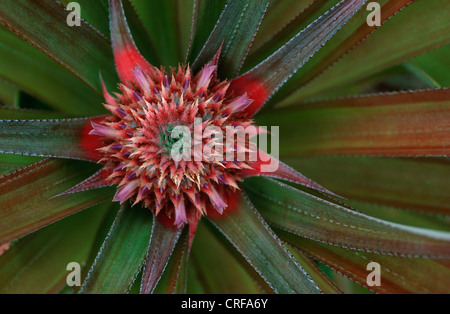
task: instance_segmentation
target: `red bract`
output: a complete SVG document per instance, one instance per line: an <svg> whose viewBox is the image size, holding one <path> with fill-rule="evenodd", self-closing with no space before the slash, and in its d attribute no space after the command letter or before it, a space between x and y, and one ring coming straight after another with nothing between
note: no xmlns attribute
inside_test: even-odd
<svg viewBox="0 0 450 314"><path fill-rule="evenodd" d="M178 228L184 227L190 215L197 220L213 210L222 215L240 187L241 171L247 177L253 175L268 175L284 178L322 190L327 191L292 170L282 166L279 171L262 173L258 156L253 160L248 156L258 148L251 146L247 138L240 142L236 137L240 129L251 127L253 122L250 118L264 103L267 97L263 84L253 80L237 79L231 84L217 78L221 47L212 60L194 75L189 67L180 67L168 73L149 64L142 56L135 45L127 25L119 2L113 0L111 19L112 40L117 71L124 82L120 85L120 93L114 99L102 84L106 102L105 107L112 115L91 122L92 130L88 133L95 138L83 135L83 145L89 155L95 155L93 149L101 151L100 163L104 164L104 180L97 180L98 187L107 184L119 186L114 200L123 203L130 199L136 204L141 202L157 216L162 212L163 219ZM172 132L178 127L185 128L189 149L178 161L171 155L178 140L174 140ZM89 180L79 186L85 189L97 187ZM98 142L98 135L103 141L102 149L91 144ZM209 153L205 154L205 146L210 147ZM244 153L244 158L239 159L238 153ZM246 90L252 91L248 97Z"/></svg>

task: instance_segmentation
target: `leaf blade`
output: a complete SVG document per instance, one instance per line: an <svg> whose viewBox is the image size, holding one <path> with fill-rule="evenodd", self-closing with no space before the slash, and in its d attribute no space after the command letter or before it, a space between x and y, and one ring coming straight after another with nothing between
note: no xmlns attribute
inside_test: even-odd
<svg viewBox="0 0 450 314"><path fill-rule="evenodd" d="M153 292L165 269L182 232L182 229L177 229L173 227L168 227L157 219L155 219L149 244L147 253L141 286L140 293L145 294L149 294Z"/></svg>
<svg viewBox="0 0 450 314"><path fill-rule="evenodd" d="M404 210L424 213L428 215L450 215L450 188L447 182L450 175L450 162L444 159L388 158L356 157L339 156L333 157L328 156L313 158L289 158L285 161L295 168L302 169L304 174L346 198L359 201L384 205Z"/></svg>
<svg viewBox="0 0 450 314"><path fill-rule="evenodd" d="M332 89L339 89L354 83L364 78L391 67L404 61L447 44L450 40L448 33L449 22L447 16L450 9L450 4L446 1L436 0L417 1L408 6L369 37L355 49L335 64L319 77L281 102L276 106L286 106L311 97ZM420 25L413 21L421 20ZM389 49L385 49L385 45L389 45ZM407 36L413 32L414 36ZM348 71L349 67L353 71Z"/></svg>
<svg viewBox="0 0 450 314"><path fill-rule="evenodd" d="M282 238L294 244L297 248L313 258L339 272L371 290L378 293L413 293L418 294L445 293L449 290L450 266L450 261L447 259L441 259L437 260L387 256L364 252L355 252L305 239L294 237L281 231ZM366 269L369 262L376 262L380 265L381 273L381 286L376 286L368 287L367 282L367 277L369 273Z"/></svg>
<svg viewBox="0 0 450 314"><path fill-rule="evenodd" d="M5 243L30 233L67 216L106 200L112 198L112 189L104 189L75 195L68 195L58 198L51 198L78 183L94 171L95 167L88 166L84 163L71 161L51 160L47 159L19 170L13 173L0 177L0 201L2 205L0 212L0 243Z"/></svg>
<svg viewBox="0 0 450 314"><path fill-rule="evenodd" d="M268 5L268 0L261 0L259 1L228 1L216 25L207 41L194 62L192 66L194 70L198 70L204 65L211 61L223 43L223 47L221 55L221 62L222 66L219 69L219 76L231 78L237 75L242 65L249 50L254 37L264 15Z"/></svg>
<svg viewBox="0 0 450 314"><path fill-rule="evenodd" d="M324 200L275 181L259 181L253 180L244 182L247 191L265 219L274 225L299 236L334 245L356 250L400 256L423 256L445 258L450 256L450 233L421 228L412 227L393 223L372 217Z"/></svg>
<svg viewBox="0 0 450 314"><path fill-rule="evenodd" d="M253 104L249 106L247 112L250 116L254 115L279 88L329 40L362 6L367 0L352 0L348 1L342 1L303 30L277 51L258 65L234 81L230 87L239 94L247 91L249 98L255 100ZM258 82L259 84L250 88L246 85L250 82ZM265 94L263 98L255 97L261 94Z"/></svg>
<svg viewBox="0 0 450 314"><path fill-rule="evenodd" d="M150 237L152 222L152 216L150 212L144 209L123 205L119 211L113 224L96 258L79 293L86 293L90 294L105 293L109 294L120 293L127 293L144 260Z"/></svg>
<svg viewBox="0 0 450 314"><path fill-rule="evenodd" d="M112 53L109 40L83 21L80 27L71 27L66 23L67 13L63 5L55 1L47 0L32 2L21 0L15 1L5 1L0 4L0 20L9 28L70 71L96 92L101 92L101 85L98 76L100 70L104 78L110 84L117 82L117 77L114 71Z"/></svg>
<svg viewBox="0 0 450 314"><path fill-rule="evenodd" d="M37 120L0 120L0 136L1 140L0 147L0 152L5 153L29 155L32 156L65 158L85 160L95 162L99 160L98 152L94 148L100 148L101 144L97 137L88 134L92 128L90 124L93 118L81 118L79 119Z"/></svg>
<svg viewBox="0 0 450 314"><path fill-rule="evenodd" d="M68 273L67 268L68 263L77 262L82 268L87 263L90 250L95 246L94 241L97 229L106 213L104 204L102 204L57 222L14 243L9 251L0 257L0 292L10 294L30 294L57 293L65 286Z"/></svg>
<svg viewBox="0 0 450 314"><path fill-rule="evenodd" d="M213 219L210 218L211 222L218 228L247 260L266 282L278 293L319 293L320 291L315 284L304 271L295 261L272 231L268 227L253 207L251 207L247 202L241 197L238 210L229 213L225 216Z"/></svg>
<svg viewBox="0 0 450 314"><path fill-rule="evenodd" d="M258 124L277 123L282 131L291 134L296 134L295 138L280 137L280 156L346 155L395 156L448 156L450 144L448 135L450 111L449 89L438 89L413 92L404 92L388 94L369 95L363 96L321 101L305 105L303 109L289 109L274 111L259 117Z"/></svg>

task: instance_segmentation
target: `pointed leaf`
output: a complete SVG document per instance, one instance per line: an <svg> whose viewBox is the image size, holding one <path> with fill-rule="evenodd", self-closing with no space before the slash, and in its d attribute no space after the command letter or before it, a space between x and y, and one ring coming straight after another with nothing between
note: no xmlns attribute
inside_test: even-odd
<svg viewBox="0 0 450 314"><path fill-rule="evenodd" d="M265 125L275 124L280 126L280 129L288 134L296 134L295 138L291 137L280 137L280 155L285 156L350 154L355 155L400 156L450 156L450 138L448 134L450 127L450 89L439 89L414 92L405 92L390 94L371 95L323 101L308 104L309 109L289 110L274 111L258 119L258 124Z"/></svg>
<svg viewBox="0 0 450 314"><path fill-rule="evenodd" d="M335 64L322 75L278 105L281 106L295 104L300 100L323 93L328 90L336 90L357 82L364 78L401 63L409 59L450 43L450 36L448 30L450 23L448 16L450 9L450 3L445 0L431 0L427 1L416 1L407 7L381 27L350 53Z"/></svg>
<svg viewBox="0 0 450 314"><path fill-rule="evenodd" d="M99 160L99 153L95 150L101 147L101 143L97 136L89 135L91 128L91 121L98 118L80 119L40 120L0 120L0 152L4 153L19 154L34 156L67 158L87 160L95 162Z"/></svg>
<svg viewBox="0 0 450 314"><path fill-rule="evenodd" d="M177 243L174 249L170 259L162 275L157 284L153 293L158 294L171 294L176 292L185 293L186 281L186 274L185 274L189 252L188 251L188 238L187 229L185 229Z"/></svg>
<svg viewBox="0 0 450 314"><path fill-rule="evenodd" d="M143 22L140 18L135 8L130 0L123 0L122 4L127 18L128 25L136 45L143 56L149 63L154 64L159 64L161 63L158 58L156 49L154 44L150 37L149 33L147 32Z"/></svg>
<svg viewBox="0 0 450 314"><path fill-rule="evenodd" d="M237 94L242 94L246 89L249 98L256 100L247 108L247 113L250 117L255 114L272 94L274 93L335 34L361 7L367 0L344 0L327 12L305 29L299 33L280 49L264 61L241 77L237 79L232 83L231 88L235 90ZM262 93L266 97L260 97Z"/></svg>
<svg viewBox="0 0 450 314"><path fill-rule="evenodd" d="M215 234L212 226L208 226L202 221L199 225L197 232L198 234L192 248L192 252L190 260L197 273L200 282L204 290L204 293L212 294L237 293L248 294L273 292L269 287L265 287L265 283L260 279L258 274L251 267L243 257L238 253L232 245L227 246L228 240L224 238L222 242ZM205 252L214 252L214 254L205 254ZM192 281L193 277L189 277L189 281Z"/></svg>
<svg viewBox="0 0 450 314"><path fill-rule="evenodd" d="M0 243L4 243L21 237L45 226L79 211L111 198L113 193L111 189L105 189L80 193L76 195L68 195L56 198L54 196L65 191L90 175L95 171L96 165L90 165L85 163L72 161L51 160L47 159L0 178Z"/></svg>
<svg viewBox="0 0 450 314"><path fill-rule="evenodd" d="M362 9L355 14L355 15L336 35L283 86L271 102L271 104L297 90L302 86L309 82L322 73L349 52L360 44L370 36L379 27L375 26L369 26L367 22L367 18L370 11ZM380 17L380 25L383 29L385 21L386 22L400 11L416 0L383 0L376 2L381 6Z"/></svg>
<svg viewBox="0 0 450 314"><path fill-rule="evenodd" d="M181 234L182 230L167 226L158 219L155 219L152 230L151 236L144 268L140 292L144 294L148 294L152 293L164 271Z"/></svg>
<svg viewBox="0 0 450 314"><path fill-rule="evenodd" d="M255 66L269 56L283 45L309 24L319 17L325 12L330 9L340 1L338 0L309 0L305 1L290 0L286 1L271 1L269 8L258 32L251 50L245 64L245 68L250 65Z"/></svg>
<svg viewBox="0 0 450 314"><path fill-rule="evenodd" d="M207 41L192 66L194 70L198 70L212 59L223 43L223 47L221 57L221 66L219 69L219 76L226 78L232 78L236 76L240 69L250 48L252 42L267 8L269 0L261 0L257 1L228 1L216 25Z"/></svg>
<svg viewBox="0 0 450 314"><path fill-rule="evenodd" d="M343 293L336 285L320 268L311 258L304 253L294 248L290 245L285 244L298 262L305 270L311 277L321 290L326 294L341 294Z"/></svg>
<svg viewBox="0 0 450 314"><path fill-rule="evenodd" d="M122 82L136 81L132 72L139 66L143 70L147 72L152 72L152 66L145 59L138 50L130 32L125 15L121 0L110 0L110 12L111 26L112 42L116 67Z"/></svg>
<svg viewBox="0 0 450 314"><path fill-rule="evenodd" d="M334 245L353 249L392 255L450 257L450 233L401 225L368 216L350 209L337 205L283 184L272 180L259 179L260 181L250 179L243 183L247 192L265 219L272 224L285 230L303 237Z"/></svg>
<svg viewBox="0 0 450 314"><path fill-rule="evenodd" d="M179 61L185 61L187 56L190 44L191 38L190 40L193 17L194 0L187 0L185 1L177 1L175 10L176 14L176 26L177 38L179 54Z"/></svg>
<svg viewBox="0 0 450 314"><path fill-rule="evenodd" d="M220 230L255 269L266 282L278 293L319 293L320 291L316 285L294 259L273 232L271 231L257 211L242 197L239 198L238 209L223 216L211 220L214 225Z"/></svg>
<svg viewBox="0 0 450 314"><path fill-rule="evenodd" d="M14 243L10 250L0 257L0 293L7 293L28 294L57 293L62 288L67 286L66 282L68 273L67 267L69 263L76 262L83 266L87 262L89 253L94 244L94 239L107 208L103 205L94 207L81 213L71 216L26 237Z"/></svg>
<svg viewBox="0 0 450 314"><path fill-rule="evenodd" d="M66 11L62 4L51 0L32 1L22 0L2 1L0 5L0 19L7 27L70 71L95 91L101 91L98 75L100 71L107 82L111 84L117 81L113 66L114 65L109 41L91 26L82 21L81 26L71 27L67 24L67 17L70 12Z"/></svg>
<svg viewBox="0 0 450 314"><path fill-rule="evenodd" d="M71 73L37 49L21 39L4 27L0 27L0 60L3 60L0 69L0 77L13 84L22 90L47 103L57 110L72 113L79 116L84 115L93 115L105 112L105 110L101 104L103 100L99 92L95 92Z"/></svg>
<svg viewBox="0 0 450 314"><path fill-rule="evenodd" d="M440 230L441 231L450 232L450 226L448 217L444 217L440 215L434 215L426 213L422 213L402 208L381 204L366 202L357 200L347 199L346 204L369 216L405 225L428 229Z"/></svg>
<svg viewBox="0 0 450 314"><path fill-rule="evenodd" d="M226 0L218 0L214 1L202 0L194 0L194 5L191 29L189 51L189 56L188 61L193 62L200 52L217 22L221 14L226 3Z"/></svg>
<svg viewBox="0 0 450 314"><path fill-rule="evenodd" d="M436 215L450 215L450 186L447 181L450 176L450 161L445 159L388 158L354 157L342 156L335 157L301 158L290 158L286 159L290 166L302 170L304 174L346 198L371 203L390 206L411 211L411 210Z"/></svg>
<svg viewBox="0 0 450 314"><path fill-rule="evenodd" d="M58 195L58 197L60 196L86 191L97 189L109 186L110 184L106 181L107 177L111 174L111 172L103 168L82 182L73 187L66 191Z"/></svg>
<svg viewBox="0 0 450 314"><path fill-rule="evenodd" d="M245 178L259 176L263 176L281 179L285 180L305 186L325 193L334 194L306 177L292 168L271 156L267 154L261 150L259 150L258 155L259 160L250 164L253 169L244 169L240 171L240 177ZM274 166L270 165L273 163L275 164Z"/></svg>
<svg viewBox="0 0 450 314"><path fill-rule="evenodd" d="M120 294L128 292L144 260L150 238L152 222L152 216L151 212L143 208L132 208L127 205L123 205L120 210L95 260L81 289L80 293L99 294L97 293Z"/></svg>
<svg viewBox="0 0 450 314"><path fill-rule="evenodd" d="M136 10L150 38L162 65L167 66L177 66L177 62L181 61L179 54L179 51L177 35L177 19L176 15L177 9L177 1L173 0L162 1L158 0L130 0Z"/></svg>
<svg viewBox="0 0 450 314"><path fill-rule="evenodd" d="M0 106L0 119L4 120L9 119L19 120L20 119L46 119L63 118L67 118L69 115L62 113L58 112L41 110L25 109L10 107L4 107Z"/></svg>
<svg viewBox="0 0 450 314"><path fill-rule="evenodd" d="M422 259L406 257L397 257L387 256L364 252L357 252L344 249L293 236L281 231L280 234L282 238L290 242L311 257L328 266L369 289L378 293L412 293L419 294L442 293L448 293L450 280L450 259L444 259L435 260L431 259ZM375 262L380 265L381 275L381 285L377 286L367 287L367 277L370 272L367 267L370 262Z"/></svg>
<svg viewBox="0 0 450 314"><path fill-rule="evenodd" d="M0 174L7 174L31 164L38 162L42 160L42 158L27 156L21 156L6 154L0 154Z"/></svg>

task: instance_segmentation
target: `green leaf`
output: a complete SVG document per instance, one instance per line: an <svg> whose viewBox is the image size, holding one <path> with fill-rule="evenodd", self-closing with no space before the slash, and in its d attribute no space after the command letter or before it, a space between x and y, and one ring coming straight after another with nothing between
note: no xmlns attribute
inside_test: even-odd
<svg viewBox="0 0 450 314"><path fill-rule="evenodd" d="M192 66L194 70L198 70L204 65L211 61L223 43L221 54L221 65L219 69L219 75L224 78L234 78L238 73L244 61L267 8L269 0L261 0L257 1L228 1L217 23L201 51Z"/></svg>
<svg viewBox="0 0 450 314"><path fill-rule="evenodd" d="M370 12L364 9L362 9L355 14L329 42L296 73L280 90L270 102L275 103L281 98L299 89L299 88L312 80L323 72L366 39L371 34L379 27L369 26L367 22L367 17ZM381 26L393 16L415 0L383 0L377 2L381 5L380 18ZM290 33L283 32L277 36L286 36ZM270 48L265 45L263 48L267 49ZM315 9L313 5L311 9ZM297 22L294 19L293 23ZM287 31L290 31L288 26ZM317 2L315 6L319 5Z"/></svg>
<svg viewBox="0 0 450 314"><path fill-rule="evenodd" d="M450 58L447 57L450 55L450 45L448 45L443 47L414 58L409 62L414 65L421 69L426 75L436 83L434 87L450 87L450 78L447 71L450 67Z"/></svg>
<svg viewBox="0 0 450 314"><path fill-rule="evenodd" d="M179 62L184 63L185 59L187 60L188 50L190 46L191 38L190 39L193 20L193 9L195 0L188 0L180 1L178 0L176 4L176 14L177 38L179 53Z"/></svg>
<svg viewBox="0 0 450 314"><path fill-rule="evenodd" d="M273 54L254 68L243 75L248 80L261 82L264 86L268 98L272 95L301 67L329 40L333 37L338 30L359 10L367 0L348 0L340 2L330 10L316 20L306 28L300 32L287 43ZM248 94L253 94L250 90Z"/></svg>
<svg viewBox="0 0 450 314"><path fill-rule="evenodd" d="M43 53L21 39L5 28L0 27L0 58L1 62L0 71L0 77L11 83L29 94L45 102L58 110L78 115L93 115L106 112L102 105L103 99L101 95L88 87L71 73L62 67Z"/></svg>
<svg viewBox="0 0 450 314"><path fill-rule="evenodd" d="M275 181L249 179L244 182L245 189L263 217L273 225L287 231L303 237L330 244L358 250L393 255L441 257L450 257L450 232L443 232L397 224L371 217L366 215L330 202Z"/></svg>
<svg viewBox="0 0 450 314"><path fill-rule="evenodd" d="M142 208L131 208L131 206L123 205L118 213L116 218L89 272L80 292L93 294L103 293L116 294L128 292L144 260L150 237L152 225L152 215L150 211Z"/></svg>
<svg viewBox="0 0 450 314"><path fill-rule="evenodd" d="M262 22L261 27L256 36L248 57L243 68L249 70L267 58L308 25L339 2L339 0L308 0L304 1L292 0L279 0L277 1L271 1L267 12Z"/></svg>
<svg viewBox="0 0 450 314"><path fill-rule="evenodd" d="M194 7L192 20L190 40L189 55L188 61L193 62L200 52L204 45L217 22L226 3L226 0L218 0L214 1L202 0L194 0Z"/></svg>
<svg viewBox="0 0 450 314"><path fill-rule="evenodd" d="M168 227L157 219L154 220L153 226L144 267L140 293L145 294L149 294L153 292L165 269L168 263L174 249L182 232L182 228L177 230L175 227Z"/></svg>
<svg viewBox="0 0 450 314"><path fill-rule="evenodd" d="M148 33L145 28L143 23L130 0L122 0L123 5L125 13L127 17L127 22L136 45L146 60L150 63L156 65L160 64L158 57L157 50Z"/></svg>
<svg viewBox="0 0 450 314"><path fill-rule="evenodd" d="M0 178L0 202L1 206L0 215L0 243L5 243L21 237L72 214L106 200L112 198L113 190L108 188L57 197L55 196L67 190L92 174L98 166L81 162L71 161L51 160L47 159Z"/></svg>
<svg viewBox="0 0 450 314"><path fill-rule="evenodd" d="M9 119L19 120L20 119L46 119L63 118L68 116L67 114L58 112L41 110L25 109L10 107L4 107L0 106L0 119L4 120Z"/></svg>
<svg viewBox="0 0 450 314"><path fill-rule="evenodd" d="M19 154L44 157L54 157L86 160L91 161L97 161L96 152L87 150L84 146L85 142L84 138L87 129L90 130L90 119L79 118L81 119L38 120L0 120L0 152L4 153Z"/></svg>
<svg viewBox="0 0 450 314"><path fill-rule="evenodd" d="M57 293L62 287L66 286L66 278L70 272L66 269L69 263L76 262L80 264L82 268L86 267L89 253L94 244L94 239L99 225L105 215L105 205L95 207L74 215L28 236L15 243L5 254L0 257L0 292L24 294L37 293Z"/></svg>
<svg viewBox="0 0 450 314"><path fill-rule="evenodd" d="M352 84L374 74L401 63L409 59L450 43L450 36L448 30L450 23L448 16L450 9L450 3L445 0L431 0L427 1L416 1L387 22L357 47L319 77L277 105L282 106L295 104L299 101L325 92L329 90L336 90Z"/></svg>
<svg viewBox="0 0 450 314"><path fill-rule="evenodd" d="M293 236L280 230L280 236L287 241L290 242L306 254L346 276L369 289L378 293L414 293L419 294L442 293L448 293L450 280L450 259L445 259L434 260L432 259L422 259L406 257L397 257L387 256L364 252L357 252L344 249ZM371 271L366 269L370 262L375 262L380 265L381 277L381 286L367 287L367 277Z"/></svg>
<svg viewBox="0 0 450 314"><path fill-rule="evenodd" d="M290 254L273 232L269 228L257 211L242 197L240 197L237 209L221 217L215 218L210 220L228 239L256 270L260 275L271 287L276 293L319 293L320 291L316 285Z"/></svg>
<svg viewBox="0 0 450 314"><path fill-rule="evenodd" d="M180 60L177 32L177 19L176 14L177 0L171 0L163 1L157 0L130 0L136 10L150 38L153 45L156 49L161 65L168 66L176 66Z"/></svg>
<svg viewBox="0 0 450 314"><path fill-rule="evenodd" d="M0 21L17 34L67 69L95 91L100 92L101 88L99 77L99 71L107 83L112 84L117 83L117 77L115 73L112 51L109 40L83 21L81 26L71 27L67 24L67 17L70 12L66 11L62 4L51 0L31 1L18 0L14 1L1 1L0 6Z"/></svg>
<svg viewBox="0 0 450 314"><path fill-rule="evenodd" d="M259 29L252 47L252 50L258 49L264 43L280 32L282 32L285 27L301 16L309 15L311 14L305 14L310 7L317 5L317 2L321 3L326 0L305 0L301 1L295 0L271 0L268 9Z"/></svg>
<svg viewBox="0 0 450 314"><path fill-rule="evenodd" d="M236 251L232 246L230 251L226 244L219 240L213 230L201 222L198 227L195 240L193 244L190 260L190 262L196 270L198 276L198 280L203 288L205 293L212 294L236 293L249 294L271 292L270 288L266 290L255 279L252 275L260 277L240 255L237 259L237 255L240 253L232 254ZM207 254L204 252L214 252L214 254ZM194 280L190 276L189 281Z"/></svg>
<svg viewBox="0 0 450 314"><path fill-rule="evenodd" d="M111 37L110 30L109 7L109 0L102 0L96 1L86 0L77 1L81 7L81 14L83 18L101 32L105 37L109 38ZM155 50L151 43L147 33L133 6L129 0L123 0L122 3L127 17L127 21L133 35L134 40L142 53L150 62L154 62L155 64L159 64L156 57ZM63 2L66 6L73 0L64 0Z"/></svg>
<svg viewBox="0 0 450 314"><path fill-rule="evenodd" d="M188 248L187 235L187 229L185 229L180 238L176 244L172 254L168 263L153 292L155 294L166 294L179 293L183 294L186 293L186 279L187 264L189 256Z"/></svg>
<svg viewBox="0 0 450 314"><path fill-rule="evenodd" d="M16 170L17 169L24 167L33 163L39 162L42 158L27 156L21 156L6 154L0 154L0 174L6 174Z"/></svg>
<svg viewBox="0 0 450 314"><path fill-rule="evenodd" d="M390 206L410 211L412 210L435 215L450 215L450 186L447 181L450 176L450 161L445 159L381 158L337 156L306 158L289 158L285 160L290 166L302 170L305 175L340 195L350 199Z"/></svg>
<svg viewBox="0 0 450 314"><path fill-rule="evenodd" d="M422 228L450 232L450 220L448 216L443 216L431 215L427 213L422 213L415 211L405 210L402 208L390 206L382 204L349 199L347 199L346 204L369 216L396 223L406 225Z"/></svg>
<svg viewBox="0 0 450 314"><path fill-rule="evenodd" d="M285 244L298 262L305 270L311 277L321 290L326 294L341 294L343 293L332 281L320 268L311 258L302 252L292 247L291 245Z"/></svg>
<svg viewBox="0 0 450 314"><path fill-rule="evenodd" d="M281 156L330 155L342 154L348 155L395 156L448 156L450 152L450 138L448 134L450 118L450 89L439 89L413 92L371 95L320 101L306 104L300 109L284 109L271 112L260 117L257 121L259 125L280 125L281 134L296 134L296 137L286 136L280 136L280 152Z"/></svg>
<svg viewBox="0 0 450 314"><path fill-rule="evenodd" d="M13 107L15 104L15 99L18 92L19 92L17 87L10 83L4 80L0 79L0 106L4 106ZM0 31L1 33L1 29L0 27Z"/></svg>

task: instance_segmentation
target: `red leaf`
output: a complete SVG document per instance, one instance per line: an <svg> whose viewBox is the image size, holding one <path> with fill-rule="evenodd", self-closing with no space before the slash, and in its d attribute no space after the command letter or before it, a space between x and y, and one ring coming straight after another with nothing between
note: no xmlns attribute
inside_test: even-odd
<svg viewBox="0 0 450 314"><path fill-rule="evenodd" d="M112 46L113 44L114 56L117 70L122 82L134 81L135 79L132 73L136 68L138 66L145 72L153 73L153 68L141 54L136 46L129 29L122 4L120 0L111 0L110 3Z"/></svg>
<svg viewBox="0 0 450 314"><path fill-rule="evenodd" d="M87 158L94 161L99 161L101 158L100 153L98 150L99 148L104 147L100 136L93 134L89 134L93 129L92 122L100 123L105 117L97 117L99 118L94 118L86 122L86 123L82 128L80 134L80 146L85 153Z"/></svg>
<svg viewBox="0 0 450 314"><path fill-rule="evenodd" d="M254 101L242 112L245 112L250 118L256 114L266 101L269 95L267 87L263 81L251 77L247 75L245 75L235 79L231 82L230 91L234 91L236 95L242 95L246 92L248 97Z"/></svg>
<svg viewBox="0 0 450 314"><path fill-rule="evenodd" d="M87 179L68 190L56 196L57 197L69 194L96 189L109 186L109 183L107 183L106 178L112 173L108 170L105 170L103 167L102 169Z"/></svg>
<svg viewBox="0 0 450 314"><path fill-rule="evenodd" d="M159 219L154 219L154 223L151 236L142 280L140 293L144 294L148 294L153 292L164 270L168 263L176 244L177 243L183 229L177 229L173 227L169 227L159 221Z"/></svg>
<svg viewBox="0 0 450 314"><path fill-rule="evenodd" d="M275 178L282 179L302 185L325 193L334 194L328 190L304 176L300 173L278 160L278 166L277 170L273 171L263 171L261 168L265 165L271 164L271 163L275 158L267 154L261 150L259 150L258 155L259 160L255 162L250 165L253 169L244 169L240 172L240 176L243 178L258 176L263 176Z"/></svg>
<svg viewBox="0 0 450 314"><path fill-rule="evenodd" d="M242 76L245 82L258 82L258 85L252 87L255 91L250 90L250 93L255 93L256 98L256 103L253 107L255 113L263 104L261 94L261 82L263 82L265 89L265 99L273 94L329 40L362 6L367 0L349 0L345 1L341 1L335 6L299 33L272 55ZM242 77L237 79L238 83Z"/></svg>
<svg viewBox="0 0 450 314"><path fill-rule="evenodd" d="M4 243L21 237L79 211L111 198L111 189L84 192L77 195L67 195L56 198L54 196L66 190L92 173L96 165L78 161L52 160L47 159L0 178L0 203L2 204L0 212L0 243Z"/></svg>

